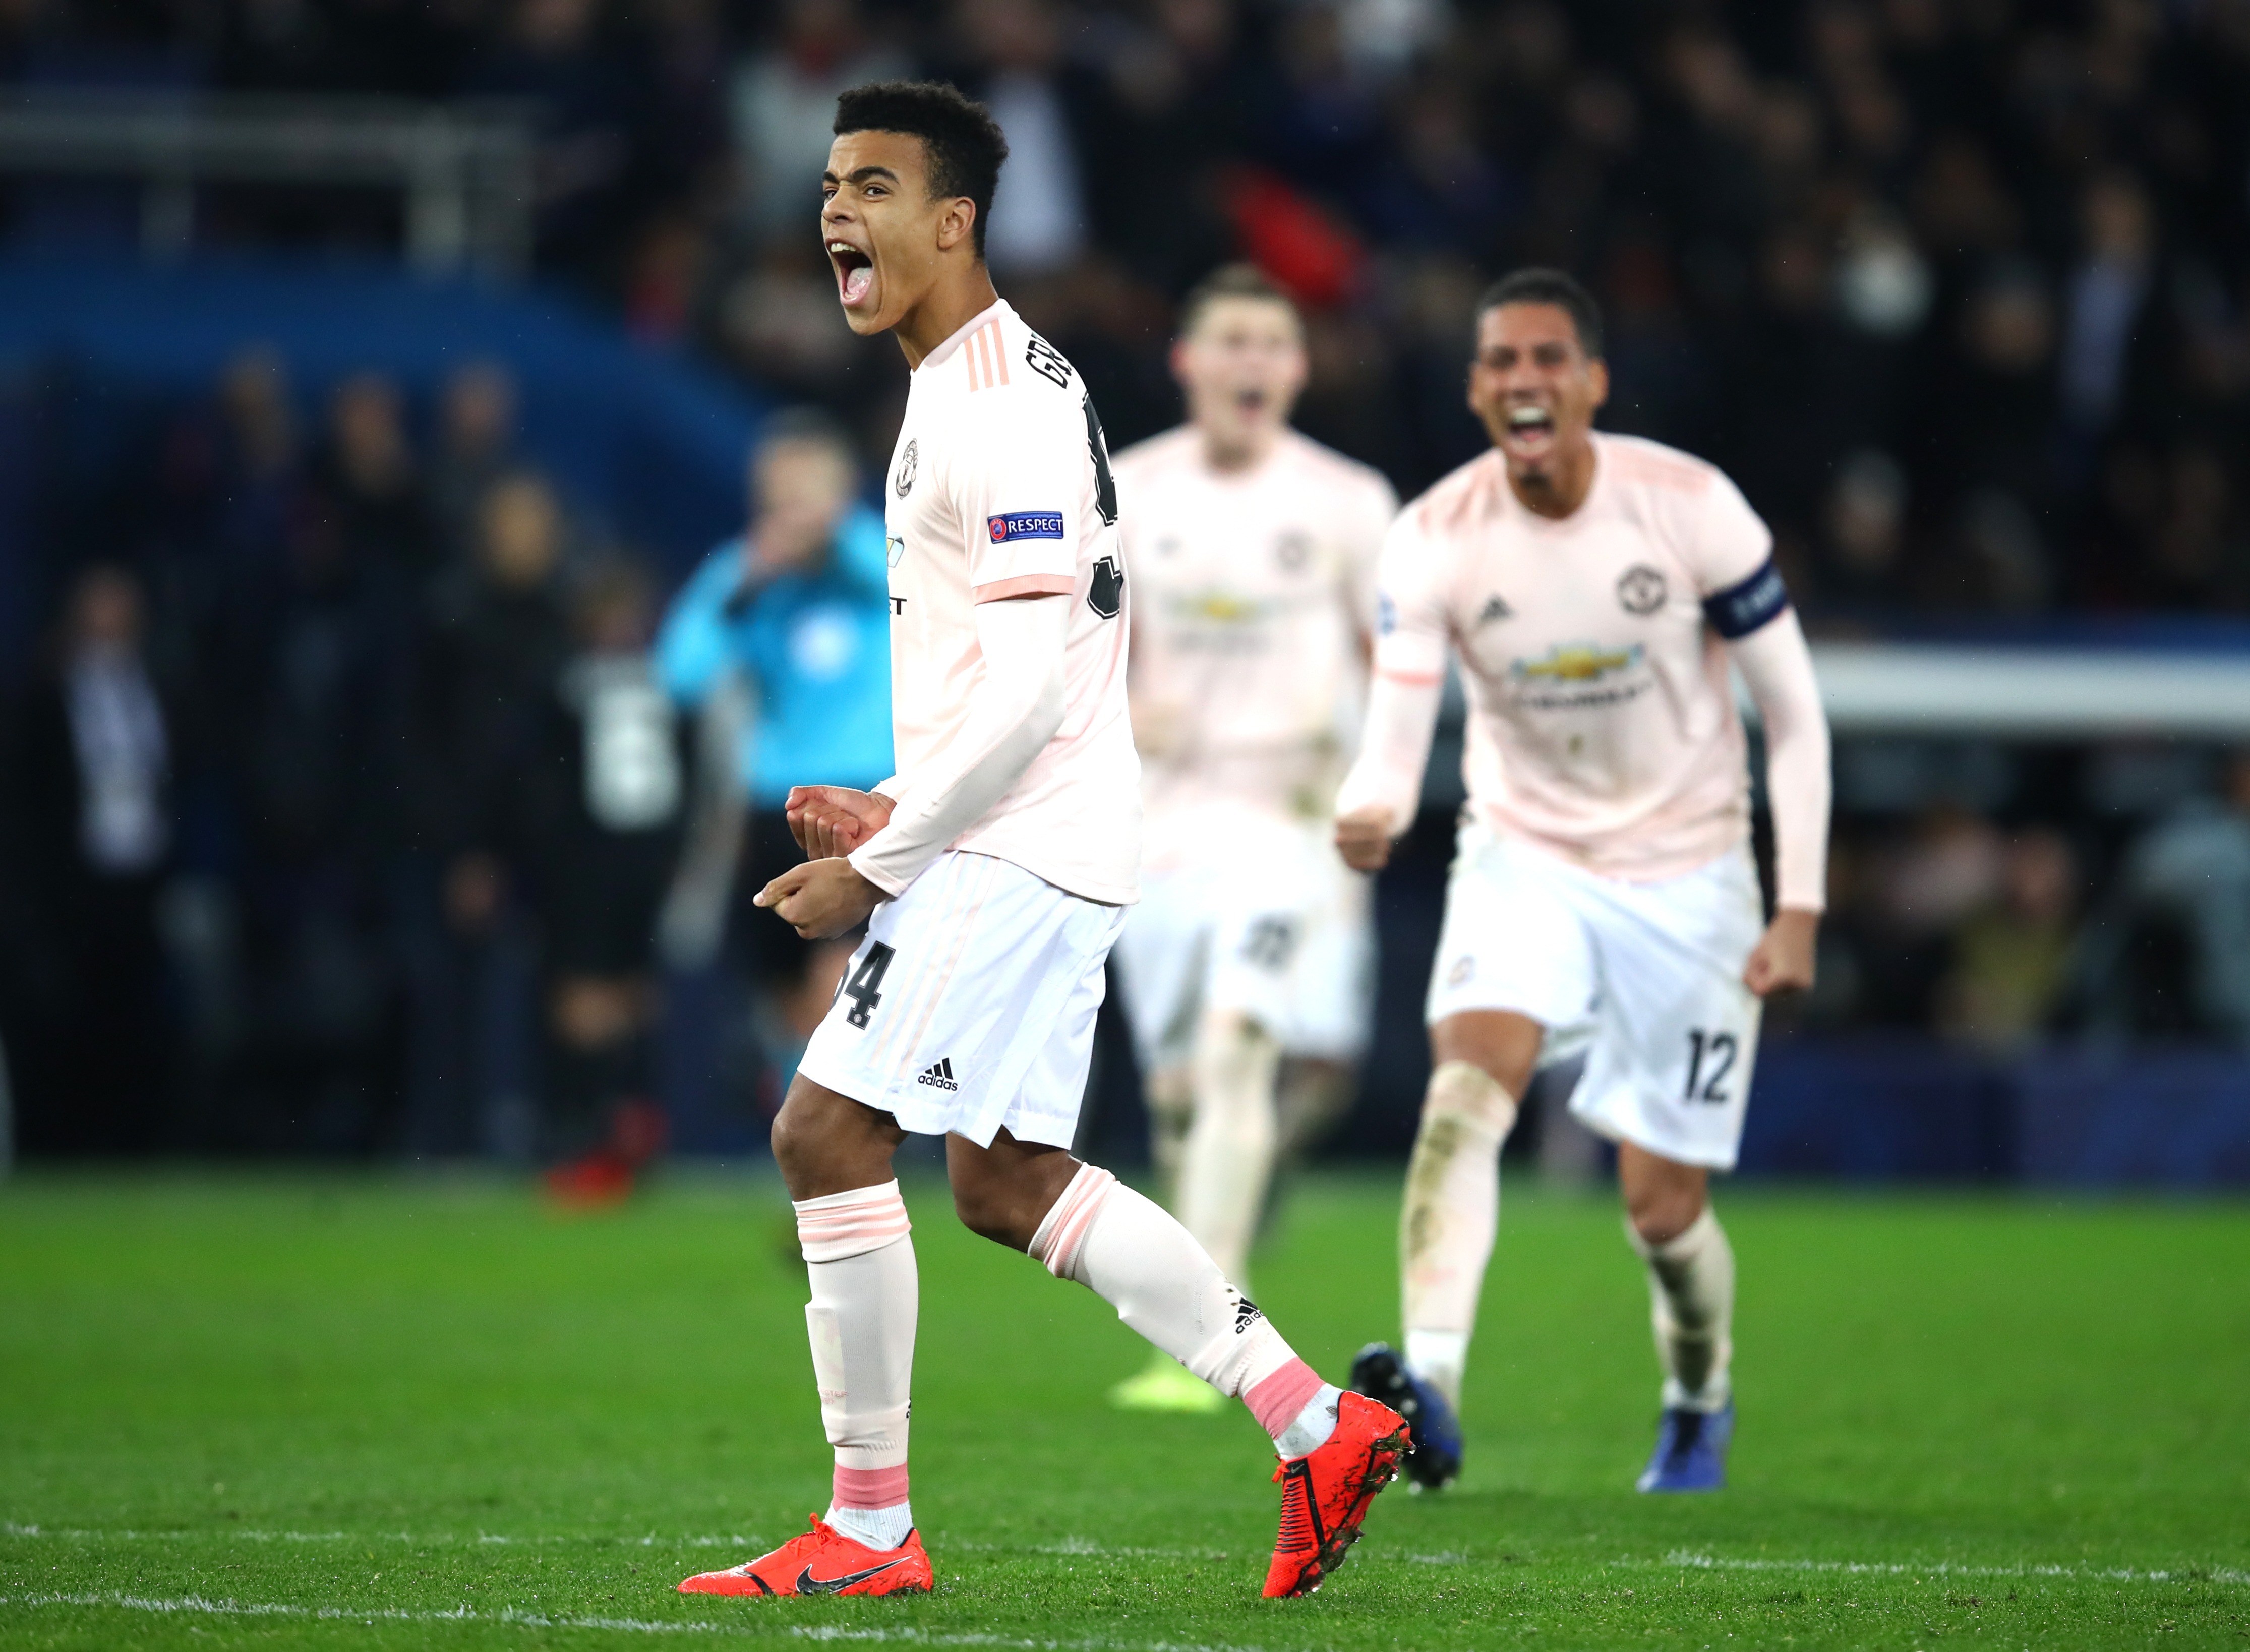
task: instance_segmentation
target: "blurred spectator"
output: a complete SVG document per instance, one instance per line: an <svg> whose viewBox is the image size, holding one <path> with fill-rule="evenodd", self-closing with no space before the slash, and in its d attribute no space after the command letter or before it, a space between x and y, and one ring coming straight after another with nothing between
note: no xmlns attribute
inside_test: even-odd
<svg viewBox="0 0 2250 1652"><path fill-rule="evenodd" d="M467 77L466 89L480 94L528 100L537 112L538 149L535 165L537 257L541 265L586 287L604 291L615 282L626 228L640 122L647 114L633 57L604 34L601 0L511 0L498 38Z"/></svg>
<svg viewBox="0 0 2250 1652"><path fill-rule="evenodd" d="M785 0L780 8L777 38L745 59L735 73L731 95L732 128L742 182L745 218L756 239L801 234L810 242L818 242L818 181L829 152L837 94L853 85L908 73L908 59L867 31L857 0Z"/></svg>
<svg viewBox="0 0 2250 1652"><path fill-rule="evenodd" d="M959 0L956 29L971 53L976 88L1006 132L1009 153L993 202L987 249L990 263L1001 278L1049 275L1072 264L1086 248L1087 227L1080 162L1068 110L1084 100L1067 95L1061 68L1059 23L1053 0Z"/></svg>
<svg viewBox="0 0 2250 1652"><path fill-rule="evenodd" d="M220 657L226 679L223 731L232 749L233 793L242 840L239 881L246 1028L238 1085L241 1135L226 1145L369 1151L389 1130L397 1078L395 984L390 967L386 870L399 830L400 736L412 606L397 567L358 553L326 493L308 488L293 499L280 559L255 577L227 617Z"/></svg>
<svg viewBox="0 0 2250 1652"><path fill-rule="evenodd" d="M476 512L487 490L501 474L521 463L516 453L518 399L515 380L506 368L490 361L463 367L447 378L440 394L435 451L430 467L429 500L445 544L445 561L465 563L474 555Z"/></svg>
<svg viewBox="0 0 2250 1652"><path fill-rule="evenodd" d="M141 1153L160 1145L166 1133L172 1042L155 909L175 833L169 791L175 760L169 716L143 655L146 620L141 584L121 568L97 565L83 573L70 590L54 661L28 686L13 715L6 785L10 819L10 875L17 883L13 944L27 960L18 972L31 992L9 1030L20 1145L31 1154Z"/></svg>
<svg viewBox="0 0 2250 1652"><path fill-rule="evenodd" d="M427 580L441 564L441 545L405 431L404 402L397 386L383 375L369 372L348 377L332 394L329 410L329 440L320 467L320 480L334 500L348 556L354 561L381 564L415 585Z"/></svg>
<svg viewBox="0 0 2250 1652"><path fill-rule="evenodd" d="M604 1202L630 1190L633 1173L659 1146L664 1128L652 1087L651 1033L657 1010L653 959L657 914L676 861L686 806L687 760L680 721L657 678L649 646L654 615L647 577L632 563L608 562L589 570L571 603L575 650L552 684L529 766L513 789L519 857L528 872L539 933L543 1045L541 1085L549 1190L569 1203Z"/></svg>
<svg viewBox="0 0 2250 1652"><path fill-rule="evenodd" d="M529 1151L528 1117L503 1117L505 1108L528 1109L528 1075L508 1070L512 1046L503 1029L517 1013L515 1000L528 990L516 786L533 764L556 683L572 647L561 580L566 525L554 491L536 473L514 471L492 483L478 507L476 557L438 581L415 670L411 729L414 855L406 873L404 917L412 999L411 1132L418 1151L444 1155L496 1145L511 1153Z"/></svg>
<svg viewBox="0 0 2250 1652"><path fill-rule="evenodd" d="M2067 838L2050 827L2036 827L2013 833L2003 849L1998 897L1966 918L1952 934L1952 964L1937 993L1939 1030L1954 1040L1999 1054L2019 1049L2048 1031L2063 994L2074 942L2075 918L2082 888L2077 859Z"/></svg>
<svg viewBox="0 0 2250 1652"><path fill-rule="evenodd" d="M1874 449L1862 449L1852 454L1837 471L1825 514L1822 554L1814 588L1816 612L1834 609L1861 615L1880 614L1897 605L1903 593L1902 580L1909 495L1905 473L1889 455Z"/></svg>
<svg viewBox="0 0 2250 1652"><path fill-rule="evenodd" d="M2153 276L2154 232L2150 204L2137 181L2121 169L2102 172L2087 187L2081 203L2082 252L2069 283L2069 301L2059 366L2062 414L2072 431L2086 439L2100 436L2115 419L2124 387L2129 351Z"/></svg>
<svg viewBox="0 0 2250 1652"><path fill-rule="evenodd" d="M2215 1037L2250 1047L2250 750L2235 753L2227 766L2219 798L2189 803L2131 847L2087 971L2091 1030L2111 1035Z"/></svg>
<svg viewBox="0 0 2250 1652"><path fill-rule="evenodd" d="M659 636L658 660L666 687L682 707L702 709L730 678L742 682L754 703L736 744L737 783L749 803L747 834L735 881L735 937L760 991L767 1022L763 1040L782 1084L828 1004L849 943L804 944L770 914L749 907L749 896L800 856L781 811L792 785L821 784L872 789L892 775L887 551L882 517L853 499L854 465L847 439L821 416L798 412L773 419L749 464L750 520L748 532L717 547L673 600Z"/></svg>

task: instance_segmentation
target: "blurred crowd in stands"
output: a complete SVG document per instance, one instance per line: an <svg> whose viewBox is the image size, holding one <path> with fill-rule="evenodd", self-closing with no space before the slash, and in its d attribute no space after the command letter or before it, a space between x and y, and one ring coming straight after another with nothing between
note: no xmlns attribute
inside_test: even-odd
<svg viewBox="0 0 2250 1652"><path fill-rule="evenodd" d="M1523 260L1572 267L1604 298L1617 393L1605 424L1675 442L1728 467L1776 529L1791 587L1816 633L2060 614L2250 611L2250 0L1826 0L1779 6L1484 0L4 0L0 73L18 84L521 99L538 113L538 273L609 308L651 346L698 353L800 404L751 467L752 522L679 589L582 525L514 444L514 388L497 368L466 367L424 408L370 373L308 405L280 359L252 350L113 475L72 479L73 545L45 645L11 684L0 778L0 1024L29 1144L502 1153L599 1165L646 1153L661 982L721 964L745 981L742 1105L771 1104L836 967L731 909L787 854L776 787L887 773L880 529L853 480L887 454L905 391L895 346L844 327L814 220L834 92L880 74L943 73L991 100L1012 145L990 241L1002 287L1084 370L1119 447L1178 416L1164 358L1177 296L1221 258L1252 256L1303 301L1315 370L1300 422L1413 492L1481 446L1460 393L1472 304L1487 278ZM2000 1055L2050 1034L2250 1042L2250 756L2191 745L2035 748L1859 740L1840 746L1834 899L1818 992L1773 1017L1778 1032L1922 1031ZM384 232L362 200L287 194L213 199L199 232L217 243L353 246ZM19 247L70 242L86 225L21 185L0 234Z"/></svg>
<svg viewBox="0 0 2250 1652"><path fill-rule="evenodd" d="M1832 625L1946 612L2250 608L2250 503L2240 478L2250 396L2250 3L2219 0L1824 0L1756 6L1675 0L13 0L0 10L0 71L23 81L524 100L538 114L540 267L613 304L641 336L698 349L843 416L883 452L901 392L886 346L853 341L838 316L813 219L835 91L886 73L942 73L990 100L1014 151L993 218L992 262L1018 305L1080 364L1119 445L1160 425L1173 404L1162 356L1173 301L1222 256L1252 255L1310 307L1315 363L1307 425L1413 491L1475 449L1459 391L1467 315L1482 282L1516 262L1560 263L1589 280L1611 308L1616 426L1681 442L1729 468L1779 530L1802 605ZM323 205L298 196L211 211L211 234L300 236L368 234L345 194Z"/></svg>

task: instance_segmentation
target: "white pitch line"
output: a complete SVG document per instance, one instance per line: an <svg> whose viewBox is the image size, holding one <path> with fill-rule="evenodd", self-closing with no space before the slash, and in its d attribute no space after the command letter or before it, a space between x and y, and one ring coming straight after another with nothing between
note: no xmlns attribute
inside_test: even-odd
<svg viewBox="0 0 2250 1652"><path fill-rule="evenodd" d="M466 1607L442 1611L390 1608L310 1607L281 1603L215 1600L203 1596L156 1597L121 1593L47 1593L0 1595L0 1607L103 1607L153 1614L274 1618L373 1625L378 1622L471 1622L549 1628L595 1629L645 1635L704 1635L734 1638L763 1638L756 1629L709 1621L652 1620L530 1613L511 1607L483 1612ZM1065 1640L904 1628L858 1628L828 1625L776 1625L794 1639L816 1642L895 1642L927 1646L1028 1649L1037 1652L1262 1652L1251 1646L1090 1639Z"/></svg>
<svg viewBox="0 0 2250 1652"><path fill-rule="evenodd" d="M2013 1566L1979 1566L1943 1561L1924 1563L1720 1557L1695 1552L1673 1551L1659 1560L1621 1559L1609 1563L1620 1567L1827 1573L1857 1575L1924 1575L1979 1578L2063 1579L2074 1580L2150 1583L2213 1582L2235 1586L2250 1585L2250 1572L2227 1567L2158 1569L2076 1567L2051 1564L2023 1564Z"/></svg>

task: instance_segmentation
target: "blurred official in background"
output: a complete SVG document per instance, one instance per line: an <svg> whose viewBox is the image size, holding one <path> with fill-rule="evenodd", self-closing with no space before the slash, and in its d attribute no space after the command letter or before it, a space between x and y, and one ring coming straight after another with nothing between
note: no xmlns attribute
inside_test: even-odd
<svg viewBox="0 0 2250 1652"><path fill-rule="evenodd" d="M777 1106L804 1043L827 1008L852 940L806 943L764 915L744 911L730 923L728 908L802 858L781 811L792 785L820 782L870 789L893 772L887 551L882 515L855 500L855 456L842 430L815 412L792 412L771 419L749 462L749 527L714 549L679 593L664 619L657 646L659 676L676 702L703 718L705 748L730 749L732 785L707 793L666 918L666 950L675 965L707 961L728 930L750 978L759 1041L768 1065L760 1100L767 1112Z"/></svg>

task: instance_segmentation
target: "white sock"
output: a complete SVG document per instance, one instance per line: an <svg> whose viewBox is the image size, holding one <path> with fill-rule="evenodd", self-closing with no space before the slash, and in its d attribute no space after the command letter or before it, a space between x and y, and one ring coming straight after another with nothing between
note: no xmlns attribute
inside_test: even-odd
<svg viewBox="0 0 2250 1652"><path fill-rule="evenodd" d="M1274 1440L1277 1453L1285 1460L1294 1460L1308 1455L1330 1439L1336 1425L1342 1390L1333 1385L1323 1384Z"/></svg>
<svg viewBox="0 0 2250 1652"><path fill-rule="evenodd" d="M1651 1287L1653 1327L1660 1359L1666 1374L1661 1401L1667 1408L1715 1412L1723 1409L1730 1397L1731 1318L1736 1287L1736 1266L1729 1242L1708 1203L1694 1222L1675 1237L1657 1246L1646 1242L1627 1222L1628 1239L1647 1264Z"/></svg>
<svg viewBox="0 0 2250 1652"><path fill-rule="evenodd" d="M1457 1408L1470 1338L1467 1332L1411 1330L1405 1333L1405 1358L1412 1372L1437 1386Z"/></svg>
<svg viewBox="0 0 2250 1652"><path fill-rule="evenodd" d="M1099 1168L1083 1165L1043 1220L1028 1250L1054 1274L1086 1285L1115 1307L1121 1320L1226 1396L1241 1398L1276 1441L1298 1420L1324 1386L1249 1299L1230 1283L1186 1228L1161 1207Z"/></svg>
<svg viewBox="0 0 2250 1652"><path fill-rule="evenodd" d="M832 1503L824 1518L830 1526L868 1548L888 1551L902 1545L914 1528L910 1503L902 1503L883 1509L842 1508Z"/></svg>
<svg viewBox="0 0 2250 1652"><path fill-rule="evenodd" d="M874 1547L895 1547L912 1524L908 1501L908 1444L912 1364L918 1311L918 1275L907 1210L895 1181L796 1203L797 1221L811 1289L806 1317L824 1426L835 1453L831 1524ZM901 1535L879 1544L873 1540L895 1526Z"/></svg>
<svg viewBox="0 0 2250 1652"><path fill-rule="evenodd" d="M1241 1282L1273 1166L1278 1139L1274 1096L1280 1048L1271 1034L1238 1014L1207 1015L1198 1030L1192 1061L1193 1118L1186 1137L1175 1206L1180 1220L1228 1279Z"/></svg>
<svg viewBox="0 0 2250 1652"><path fill-rule="evenodd" d="M1410 1365L1458 1407L1468 1340L1474 1327L1481 1282L1495 1241L1500 1206L1499 1152L1516 1117L1516 1102L1483 1068L1456 1060L1439 1064L1429 1082L1403 1199L1400 1234L1403 1310Z"/></svg>

